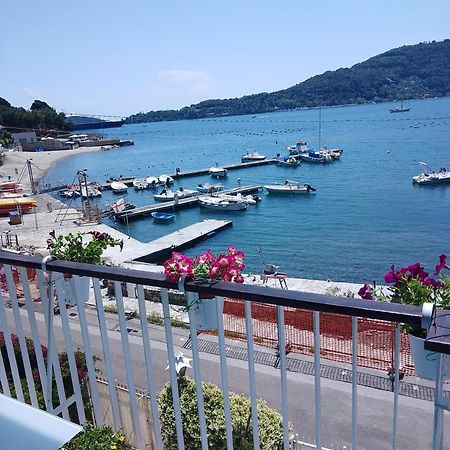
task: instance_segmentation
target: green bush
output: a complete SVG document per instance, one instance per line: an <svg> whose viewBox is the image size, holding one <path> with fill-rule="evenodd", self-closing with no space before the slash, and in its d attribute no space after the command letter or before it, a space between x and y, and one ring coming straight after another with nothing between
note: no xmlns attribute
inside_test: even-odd
<svg viewBox="0 0 450 450"><path fill-rule="evenodd" d="M208 440L209 447L218 450L226 449L226 436L223 397L221 389L212 383L203 383L203 391ZM200 432L195 381L184 377L177 380L180 394L180 403L185 444L186 450L195 450L201 447ZM246 396L233 393L230 393L230 405L233 435L233 445L235 449L246 450L253 449L253 443L251 413L250 401ZM261 449L270 450L281 448L283 439L283 425L281 415L275 410L267 406L261 398L257 403ZM172 400L171 383L167 383L159 395L159 402L161 426L165 448L172 450L177 450L175 419Z"/></svg>
<svg viewBox="0 0 450 450"><path fill-rule="evenodd" d="M127 450L131 450L132 448L125 440L123 433L108 426L98 427L98 428L91 425L86 425L84 431L79 433L61 448L61 450Z"/></svg>

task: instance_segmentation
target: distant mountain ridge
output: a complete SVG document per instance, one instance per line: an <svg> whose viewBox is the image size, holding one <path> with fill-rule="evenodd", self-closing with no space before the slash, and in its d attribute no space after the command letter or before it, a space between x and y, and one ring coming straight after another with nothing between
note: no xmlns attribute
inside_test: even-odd
<svg viewBox="0 0 450 450"><path fill-rule="evenodd" d="M450 39L438 42L429 42L399 47L373 57L350 68L343 68L311 77L303 82L286 89L271 93L260 93L232 99L213 99L176 110L151 111L147 113L139 113L126 118L129 123L190 119L234 115L262 113L308 107L327 106L346 104L378 102L405 99L450 96Z"/></svg>

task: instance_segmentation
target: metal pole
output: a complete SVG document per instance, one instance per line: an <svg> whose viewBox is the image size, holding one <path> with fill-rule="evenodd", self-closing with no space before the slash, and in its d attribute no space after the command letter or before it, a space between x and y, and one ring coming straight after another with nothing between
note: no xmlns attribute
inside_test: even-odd
<svg viewBox="0 0 450 450"><path fill-rule="evenodd" d="M31 160L27 158L26 163L29 175L30 182L31 184L32 194L36 194L36 190L35 185L34 178L31 165Z"/></svg>

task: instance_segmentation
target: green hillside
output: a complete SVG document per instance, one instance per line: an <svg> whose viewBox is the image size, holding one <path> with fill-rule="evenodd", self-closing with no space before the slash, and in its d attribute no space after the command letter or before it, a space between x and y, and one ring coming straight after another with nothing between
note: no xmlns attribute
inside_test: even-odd
<svg viewBox="0 0 450 450"><path fill-rule="evenodd" d="M219 100L221 99L208 100L177 110L154 111L132 115L126 121L130 123L190 119L230 115L253 114L307 107L376 102L404 99L450 96L450 38L440 42L431 42L405 46L391 50L348 68L343 68L318 75L287 89L271 93L262 93L231 99Z"/></svg>

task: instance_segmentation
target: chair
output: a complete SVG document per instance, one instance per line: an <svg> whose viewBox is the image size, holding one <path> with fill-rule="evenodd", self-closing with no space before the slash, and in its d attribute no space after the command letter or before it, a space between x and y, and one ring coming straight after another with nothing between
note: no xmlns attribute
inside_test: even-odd
<svg viewBox="0 0 450 450"><path fill-rule="evenodd" d="M281 289L288 289L286 279L288 276L288 274L284 272L278 272L277 270L279 266L272 264L266 264L264 267L263 272L260 277L263 282L263 285L267 285L268 280L275 280L275 285L278 280L280 284Z"/></svg>

